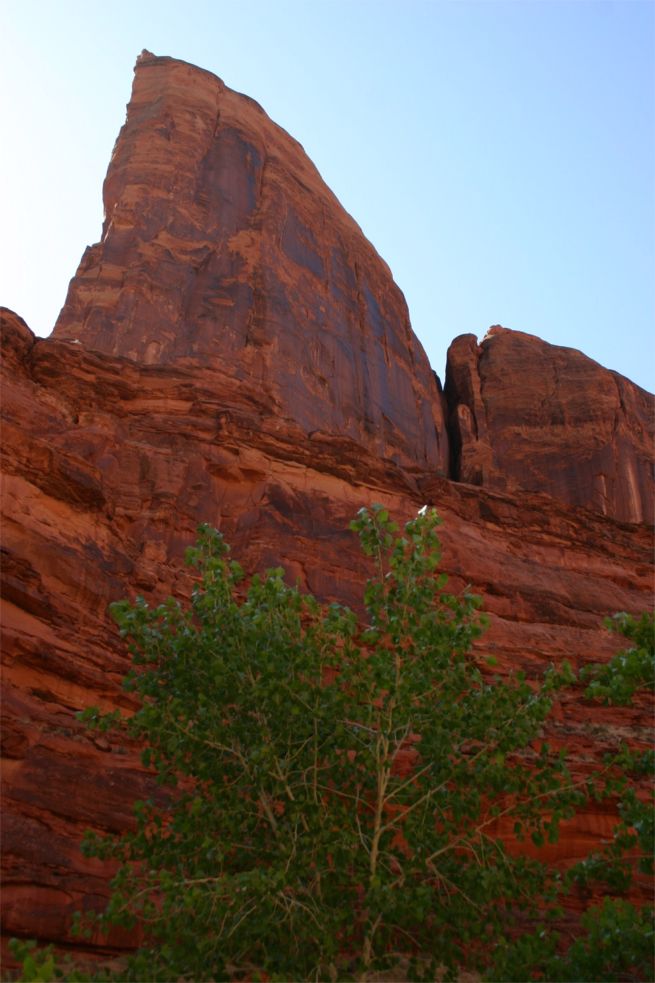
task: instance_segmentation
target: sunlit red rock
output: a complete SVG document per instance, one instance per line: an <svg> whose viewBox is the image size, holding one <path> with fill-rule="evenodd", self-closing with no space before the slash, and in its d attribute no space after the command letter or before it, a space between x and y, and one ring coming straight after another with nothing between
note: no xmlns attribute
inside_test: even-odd
<svg viewBox="0 0 655 983"><path fill-rule="evenodd" d="M653 484L655 417L653 396L619 374L606 369L577 350L550 345L535 336L497 326L490 330L479 346L474 335L461 335L449 346L445 390L449 406L454 478L496 490L545 492L566 503L588 508L624 521L652 523L655 513Z"/></svg>
<svg viewBox="0 0 655 983"><path fill-rule="evenodd" d="M495 334L479 351L473 338L456 339L449 364L449 396L458 424L459 482L446 478L447 445L438 390L389 271L322 182L299 146L247 98L230 92L217 78L183 63L146 55L140 59L126 125L118 140L105 187L107 219L102 242L86 253L53 337L37 340L17 315L3 311L2 445L3 921L5 933L70 943L71 912L102 904L110 869L78 851L84 828L119 831L129 823L131 803L152 788L135 748L87 733L74 714L89 705L130 707L120 685L129 660L106 611L110 601L140 593L153 601L189 594L190 579L181 559L200 521L219 526L248 573L283 564L290 579L323 599L357 604L368 569L347 524L361 506L381 501L401 521L429 503L443 515L443 566L455 591L469 585L484 596L491 626L478 645L476 657L494 656L501 673L521 669L532 674L567 657L572 663L607 658L621 643L602 628L602 618L619 609L639 613L653 600L652 529L641 522L653 488L640 476L632 499L617 478L601 500L583 457L600 433L618 471L642 459L645 397L623 380L621 413L611 395L600 393L597 416L588 422L591 388L610 385L590 360L515 332ZM579 775L620 738L646 741L652 719L646 702L611 711L601 731L597 711L577 692L558 708L548 735L553 743L570 744ZM559 862L577 857L611 830L614 815L599 807L575 819L553 853ZM541 378L557 364L560 383L549 389ZM565 423L547 422L548 406L561 406ZM553 452L557 482L548 482L547 455ZM109 949L128 942L115 936Z"/></svg>
<svg viewBox="0 0 655 983"><path fill-rule="evenodd" d="M53 334L59 339L80 340L86 347L149 364L196 364L215 371L227 412L231 395L248 388L258 415L300 427L305 434L350 439L399 464L447 473L448 448L439 390L426 357L411 329L405 300L385 264L325 184L300 145L270 119L256 102L227 88L216 76L186 63L145 53L138 59L126 123L117 140L104 187L105 220L102 241L86 251Z"/></svg>
<svg viewBox="0 0 655 983"><path fill-rule="evenodd" d="M4 889L2 899L6 932L69 941L70 916L77 907L99 904L106 890L107 867L81 857L78 846L85 827L119 830L129 821L130 801L147 793L147 783L135 750L90 737L75 719L74 712L90 704L128 705L119 685L128 661L107 614L108 602L139 592L153 599L188 593L189 581L181 558L200 520L219 524L248 571L282 563L291 577L322 598L356 603L367 569L347 524L361 506L379 500L404 519L425 502L436 504L443 517L444 566L456 590L468 583L484 595L492 626L479 645L480 655L493 655L504 672L520 667L532 673L566 657L576 662L609 656L618 643L601 628L602 617L617 609L642 610L650 601L652 540L648 529L565 507L544 496L510 497L426 474L418 478L343 440L316 442L298 430L258 424L251 405L235 406L229 419L217 419L215 377L205 380L201 368L143 366L52 339L35 340L18 320L7 315L4 382L3 593ZM600 749L596 710L576 703L563 708L553 726L554 738L571 742L583 764ZM576 833L559 844L559 857L574 856L611 826L612 816L579 819ZM616 734L639 736L650 723L646 706L612 712Z"/></svg>

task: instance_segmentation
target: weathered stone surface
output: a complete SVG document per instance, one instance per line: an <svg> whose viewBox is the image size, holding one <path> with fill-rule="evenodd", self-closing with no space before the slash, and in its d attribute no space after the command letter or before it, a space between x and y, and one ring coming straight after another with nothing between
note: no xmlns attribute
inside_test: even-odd
<svg viewBox="0 0 655 983"><path fill-rule="evenodd" d="M78 339L88 348L150 364L183 364L196 359L216 371L223 400L245 387L251 390L261 415L300 427L304 433L347 438L368 446L381 458L446 474L448 450L439 389L422 348L411 330L405 300L384 263L334 197L298 143L271 121L256 102L229 89L215 75L174 59L144 54L138 59L127 119L117 141L104 187L105 220L102 241L85 252L53 334L60 339Z"/></svg>
<svg viewBox="0 0 655 983"><path fill-rule="evenodd" d="M603 617L617 610L641 612L653 597L652 529L642 523L652 489L643 477L645 400L640 391L578 355L514 332L496 334L478 350L474 339L457 339L451 351L448 388L457 438L459 483L445 478L448 454L439 388L409 325L404 300L385 265L329 192L299 146L250 100L231 92L214 76L180 62L144 54L139 60L128 118L117 143L105 186L106 223L101 243L87 250L52 338L36 339L17 315L3 310L2 445L3 931L71 945L70 913L103 903L110 869L78 852L83 829L122 830L129 824L131 802L152 789L135 747L88 735L74 715L87 705L131 707L119 685L129 661L106 612L109 602L139 592L151 600L188 595L191 582L181 560L201 521L219 526L248 573L278 565L318 598L356 604L368 569L347 524L361 506L379 501L402 521L424 504L436 505L445 520L443 567L456 591L468 584L484 596L491 627L477 646L476 657L496 656L499 670L537 672L551 662L607 658L621 644L601 627ZM600 731L598 711L574 692L558 708L548 740L570 744L579 775L621 736L638 743L648 739L651 717L645 701L609 713L609 727ZM608 833L615 817L600 807L575 817L552 854L565 864ZM90 943L103 953L131 943L118 935ZM599 499L594 476L602 463L606 483ZM565 424L545 423L556 408ZM597 416L590 413L598 389Z"/></svg>
<svg viewBox="0 0 655 983"><path fill-rule="evenodd" d="M622 376L604 368L577 350L550 345L531 335L494 326L479 345L474 335L461 335L449 346L445 390L449 411L454 478L496 490L546 492L564 503L585 507L627 522L653 522L655 511L653 476L655 425L655 404L652 396Z"/></svg>
<svg viewBox="0 0 655 983"><path fill-rule="evenodd" d="M181 558L200 520L219 525L248 571L283 564L291 578L324 599L356 603L367 568L346 525L360 506L379 500L402 520L427 501L443 514L444 568L456 590L469 583L484 596L492 627L477 646L480 658L494 655L502 672L520 667L531 673L566 657L575 662L610 656L618 642L600 627L603 616L618 609L640 611L651 601L652 537L649 528L566 507L543 495L510 496L397 467L345 438L312 437L271 417L261 418L247 391L239 403L233 394L226 412L214 369L197 364L147 366L54 339L35 339L20 320L6 311L3 322L5 376L3 380L3 695L4 931L71 943L70 915L77 908L101 904L109 874L108 866L82 858L78 846L85 827L119 830L129 822L130 802L150 789L135 749L88 736L75 719L75 711L91 704L130 706L119 685L128 661L106 613L109 601L139 592L156 601L171 592L184 597L191 586ZM572 743L577 768L583 770L619 736L646 740L651 717L646 704L610 713L611 729L600 738L598 711L570 696L554 720L549 740ZM556 860L569 861L610 830L614 816L601 808L577 817L556 849ZM130 942L116 935L110 949Z"/></svg>

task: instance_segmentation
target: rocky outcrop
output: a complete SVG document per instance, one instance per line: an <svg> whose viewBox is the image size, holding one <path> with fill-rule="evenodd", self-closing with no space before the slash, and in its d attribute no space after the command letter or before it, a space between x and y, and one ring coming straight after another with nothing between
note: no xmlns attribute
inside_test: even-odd
<svg viewBox="0 0 655 983"><path fill-rule="evenodd" d="M655 511L653 475L655 427L655 408L652 396L621 375L605 369L580 352L548 344L535 336L494 326L479 345L474 335L463 335L454 340L448 352L445 389L449 412L454 478L496 490L545 492L567 504L585 507L627 522L653 522Z"/></svg>
<svg viewBox="0 0 655 983"><path fill-rule="evenodd" d="M282 564L289 578L323 600L357 604L369 569L347 524L361 506L378 501L402 521L427 502L443 515L443 567L455 592L468 585L484 596L490 624L473 657L495 656L500 673L522 668L530 675L565 657L575 663L609 657L620 643L602 628L602 618L619 609L638 613L652 602L652 529L641 523L651 491L641 473L645 401L637 389L576 354L514 332L495 333L481 348L468 336L453 343L447 376L459 481L447 480L448 449L439 388L409 325L405 303L387 268L325 186L299 146L250 100L231 92L214 76L177 61L143 54L137 66L133 95L105 183L106 221L102 241L85 254L52 338L38 340L15 313L2 312L2 553L3 931L72 946L71 912L103 904L110 867L82 856L78 847L84 828L120 831L130 822L131 803L153 788L133 746L87 733L74 714L88 705L130 708L120 684L129 660L106 610L111 601L138 593L153 601L188 596L191 585L182 557L200 521L219 526L248 573ZM550 741L569 745L579 774L619 738L644 742L652 720L646 702L610 711L606 730L579 692L568 695L551 724ZM552 855L565 864L608 833L615 818L600 805L570 821ZM88 943L100 953L131 943L119 935ZM601 499L592 480L601 461L606 479ZM592 417L590 395L598 392L598 414Z"/></svg>
<svg viewBox="0 0 655 983"><path fill-rule="evenodd" d="M384 263L334 197L298 143L271 121L256 102L229 89L214 75L183 62L144 53L138 60L126 121L116 143L104 187L105 222L101 242L86 251L53 334L60 340L78 340L87 348L153 365L201 363L217 373L216 387L227 404L232 394L249 388L262 416L300 427L304 433L352 440L401 465L447 473L448 448L439 390L423 350L411 330L406 302Z"/></svg>
<svg viewBox="0 0 655 983"><path fill-rule="evenodd" d="M138 592L153 600L189 594L190 583L181 559L201 520L218 525L249 572L282 563L291 578L323 599L356 604L368 569L347 524L361 506L379 500L402 520L427 501L443 515L444 568L455 590L469 584L484 597L492 625L477 647L479 658L496 657L500 672L521 668L531 674L566 657L574 662L608 657L618 641L602 629L602 617L618 609L640 611L651 601L652 539L649 529L560 505L543 495L510 496L446 480L429 472L417 476L340 437L319 439L260 415L247 393L226 412L213 370L191 365L148 366L53 339L35 339L19 319L7 312L3 318L3 620L3 922L6 932L73 944L69 923L73 910L99 905L106 893L109 867L79 854L83 829L120 830L129 822L131 801L148 794L150 780L139 764L137 749L87 734L74 715L86 705L130 706L119 685L129 662L106 611L109 602ZM610 713L611 731L600 737L597 711L575 695L558 712L549 739L572 745L575 766L584 769L620 735L643 741L651 722L646 704ZM601 808L574 819L557 848L557 859L577 857L612 827L612 814ZM128 941L119 935L108 940L115 949Z"/></svg>
<svg viewBox="0 0 655 983"><path fill-rule="evenodd" d="M259 420L270 419L317 439L347 439L406 469L429 470L494 489L546 492L563 501L632 522L653 521L653 403L652 396L574 350L558 348L523 333L493 327L479 348L473 335L458 337L449 350L446 385L447 421L442 391L410 326L406 304L387 267L327 187L301 147L252 100L227 88L215 75L183 62L143 52L138 60L126 122L117 139L104 187L105 220L101 242L86 250L53 333L56 338L149 365L201 365L208 380L212 372L227 413L248 394Z"/></svg>

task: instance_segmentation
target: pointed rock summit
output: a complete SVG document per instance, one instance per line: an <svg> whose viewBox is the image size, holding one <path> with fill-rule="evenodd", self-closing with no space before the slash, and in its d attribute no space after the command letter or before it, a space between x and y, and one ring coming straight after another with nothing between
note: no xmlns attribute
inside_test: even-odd
<svg viewBox="0 0 655 983"><path fill-rule="evenodd" d="M229 89L217 76L181 61L144 52L138 59L126 121L117 140L104 186L105 223L101 242L86 250L53 334L56 339L79 340L86 348L148 364L195 363L224 377L221 384L250 395L260 414L294 422L306 433L349 439L402 466L448 472L448 446L440 393L426 356L411 329L406 303L388 268L328 188L298 142L273 122L256 102Z"/></svg>
<svg viewBox="0 0 655 983"><path fill-rule="evenodd" d="M429 472L495 490L545 492L567 505L580 506L629 522L653 521L653 407L651 395L575 350L552 346L530 335L493 325L479 346L474 335L457 337L449 350L445 396L410 325L406 303L387 266L326 185L298 142L272 121L255 101L231 90L215 75L185 62L144 52L138 57L126 122L118 136L104 185L105 222L101 241L85 251L52 337L146 366L175 367L190 374L199 390L221 393L216 409L221 419L247 420L250 429L266 428L321 444L338 442L352 454L363 447L373 456L414 474Z"/></svg>

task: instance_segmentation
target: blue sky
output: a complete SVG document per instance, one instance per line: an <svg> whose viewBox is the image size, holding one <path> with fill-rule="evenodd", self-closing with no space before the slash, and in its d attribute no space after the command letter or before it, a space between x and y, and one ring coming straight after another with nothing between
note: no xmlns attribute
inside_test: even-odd
<svg viewBox="0 0 655 983"><path fill-rule="evenodd" d="M102 219L101 184L129 97L134 61L142 48L188 60L218 74L228 85L253 97L303 145L325 179L390 266L407 299L413 326L442 380L447 346L461 332L483 335L491 324L499 323L578 349L651 390L655 387L655 3L638 1L468 0L191 0L187 1L4 0L0 12L0 196L0 302L16 309L39 335L50 332L85 246L99 238Z"/></svg>

